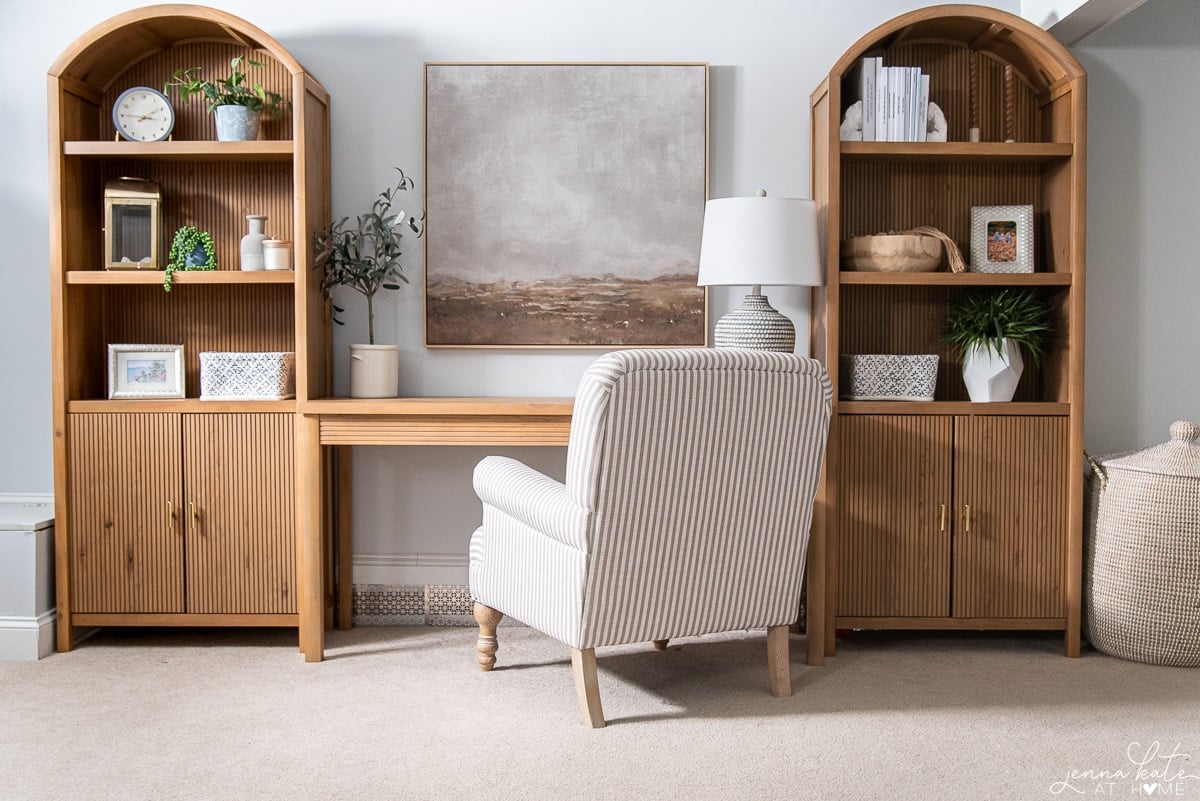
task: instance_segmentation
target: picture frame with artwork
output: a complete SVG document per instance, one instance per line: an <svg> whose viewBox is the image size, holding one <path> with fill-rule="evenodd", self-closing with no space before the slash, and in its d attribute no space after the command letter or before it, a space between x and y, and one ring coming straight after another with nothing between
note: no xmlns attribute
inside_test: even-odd
<svg viewBox="0 0 1200 801"><path fill-rule="evenodd" d="M108 399L185 398L185 379L183 346L164 344L109 344L108 349Z"/></svg>
<svg viewBox="0 0 1200 801"><path fill-rule="evenodd" d="M705 346L707 335L707 292L697 284L701 232L708 191L708 63L489 63L431 62L425 64L425 347L582 348Z"/></svg>
<svg viewBox="0 0 1200 801"><path fill-rule="evenodd" d="M1034 273L1034 244L1033 205L1007 205L1003 206L974 206L971 210L971 233L970 266L972 272L989 273Z"/></svg>

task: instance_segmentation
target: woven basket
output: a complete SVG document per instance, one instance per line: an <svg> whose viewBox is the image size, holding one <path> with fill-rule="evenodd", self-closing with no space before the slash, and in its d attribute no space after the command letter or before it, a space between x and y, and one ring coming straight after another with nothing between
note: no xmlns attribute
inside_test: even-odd
<svg viewBox="0 0 1200 801"><path fill-rule="evenodd" d="M1197 443L1200 427L1187 421L1171 425L1171 441L1136 453L1088 459L1094 471L1089 475L1085 514L1084 593L1084 624L1087 637L1097 649L1117 657L1148 663L1189 667L1200 666L1200 447Z"/></svg>

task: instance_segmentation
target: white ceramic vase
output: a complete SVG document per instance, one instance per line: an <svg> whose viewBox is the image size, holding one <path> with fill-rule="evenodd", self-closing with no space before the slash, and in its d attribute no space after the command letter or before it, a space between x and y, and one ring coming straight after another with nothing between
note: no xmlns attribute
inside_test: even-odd
<svg viewBox="0 0 1200 801"><path fill-rule="evenodd" d="M972 402L1005 402L1013 399L1023 368L1023 361L1018 344L1006 338L1001 340L1000 353L991 347L975 345L968 348L964 355L962 371L963 379Z"/></svg>
<svg viewBox="0 0 1200 801"><path fill-rule="evenodd" d="M258 139L260 117L260 113L245 106L237 105L221 105L214 108L214 114L218 141L253 141Z"/></svg>
<svg viewBox="0 0 1200 801"><path fill-rule="evenodd" d="M263 241L267 238L264 232L264 228L267 217L260 215L245 215L249 225L249 231L240 241L240 269L244 271L258 271L264 269L264 256Z"/></svg>
<svg viewBox="0 0 1200 801"><path fill-rule="evenodd" d="M396 397L398 393L398 381L399 347L394 345L351 344L350 349L350 396L357 398L383 398Z"/></svg>

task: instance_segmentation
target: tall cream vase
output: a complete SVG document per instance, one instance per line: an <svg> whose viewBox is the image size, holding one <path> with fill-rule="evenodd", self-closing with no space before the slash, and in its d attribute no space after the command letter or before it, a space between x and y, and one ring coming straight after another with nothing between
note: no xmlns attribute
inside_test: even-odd
<svg viewBox="0 0 1200 801"><path fill-rule="evenodd" d="M399 347L395 345L351 344L350 349L350 396L356 398L389 398L398 396Z"/></svg>

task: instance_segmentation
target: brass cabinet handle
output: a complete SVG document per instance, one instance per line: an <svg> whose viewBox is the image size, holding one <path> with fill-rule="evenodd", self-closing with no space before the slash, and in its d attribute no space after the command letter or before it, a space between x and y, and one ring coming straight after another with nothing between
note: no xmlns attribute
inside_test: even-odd
<svg viewBox="0 0 1200 801"><path fill-rule="evenodd" d="M173 502L169 500L167 502L167 528L172 530L176 516L173 507Z"/></svg>
<svg viewBox="0 0 1200 801"><path fill-rule="evenodd" d="M945 532L946 516L946 506L944 503L939 505L940 507L940 517L939 532Z"/></svg>
<svg viewBox="0 0 1200 801"><path fill-rule="evenodd" d="M964 505L964 532L970 532L970 505Z"/></svg>
<svg viewBox="0 0 1200 801"><path fill-rule="evenodd" d="M191 528L194 532L197 527L198 514L197 513L194 502L188 502L191 524Z"/></svg>

